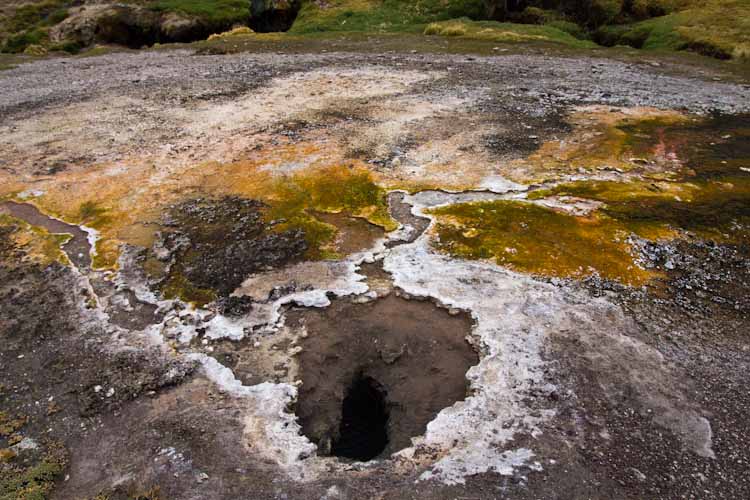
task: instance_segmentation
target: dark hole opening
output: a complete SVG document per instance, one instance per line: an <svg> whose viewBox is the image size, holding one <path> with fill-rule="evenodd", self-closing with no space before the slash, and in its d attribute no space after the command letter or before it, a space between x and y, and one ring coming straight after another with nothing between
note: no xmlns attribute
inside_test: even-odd
<svg viewBox="0 0 750 500"><path fill-rule="evenodd" d="M254 31L263 33L270 32L286 32L291 28L297 16L297 11L288 11L270 10L254 16L253 16L249 24Z"/></svg>
<svg viewBox="0 0 750 500"><path fill-rule="evenodd" d="M289 30L295 21L302 4L301 0L288 0L285 2L270 2L267 0L251 0L250 5L250 17L249 24L252 29L257 32L284 32Z"/></svg>
<svg viewBox="0 0 750 500"><path fill-rule="evenodd" d="M387 425L389 418L384 388L374 378L359 375L348 389L342 404L342 417L340 425L339 438L332 443L332 454L336 456L354 459L360 461L367 461L373 459L383 452L388 443Z"/></svg>

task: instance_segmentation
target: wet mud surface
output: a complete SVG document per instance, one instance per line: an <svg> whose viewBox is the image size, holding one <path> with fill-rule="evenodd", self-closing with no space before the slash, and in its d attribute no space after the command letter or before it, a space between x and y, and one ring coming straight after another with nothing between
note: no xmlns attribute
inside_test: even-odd
<svg viewBox="0 0 750 500"><path fill-rule="evenodd" d="M391 214L403 227L404 232L403 237L387 243L388 246L394 246L415 241L429 227L430 221L428 218L414 215L412 211L412 205L404 201L405 193L399 192L394 192L389 195L389 209Z"/></svg>
<svg viewBox="0 0 750 500"><path fill-rule="evenodd" d="M42 213L32 205L7 201L0 204L0 213L5 212L34 226L41 227L54 234L67 234L72 237L60 247L66 253L69 259L79 268L89 268L91 264L91 246L88 233L78 226L54 219Z"/></svg>
<svg viewBox="0 0 750 500"><path fill-rule="evenodd" d="M339 213L335 213L313 212L313 216L317 219L336 228L338 232L333 247L338 254L343 255L347 255L367 250L373 247L374 243L380 238L384 237L384 232L381 228L362 219L352 217Z"/></svg>

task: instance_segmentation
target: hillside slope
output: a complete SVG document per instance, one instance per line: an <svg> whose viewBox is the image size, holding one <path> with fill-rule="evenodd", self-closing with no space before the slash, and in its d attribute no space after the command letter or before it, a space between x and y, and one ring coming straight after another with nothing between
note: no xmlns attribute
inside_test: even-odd
<svg viewBox="0 0 750 500"><path fill-rule="evenodd" d="M187 42L202 39L237 25L250 25L258 31L289 31L297 36L325 32L407 32L522 42L545 41L583 48L597 44L606 46L623 45L650 50L687 50L722 59L747 59L750 52L750 0L422 0L418 2L402 0L122 0L101 15L103 0L91 0L82 3L71 0L11 0L0 7L0 50L11 53L62 50L74 52L93 43L116 43L136 48L158 42ZM84 8L95 14L81 15ZM101 22L109 24L107 28L99 29ZM85 30L92 32L85 36L79 36ZM109 34L93 36L93 32Z"/></svg>

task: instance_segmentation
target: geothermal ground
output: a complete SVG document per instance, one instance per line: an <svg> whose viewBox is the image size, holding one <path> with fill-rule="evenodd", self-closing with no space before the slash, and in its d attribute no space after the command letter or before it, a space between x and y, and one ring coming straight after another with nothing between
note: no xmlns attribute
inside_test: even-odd
<svg viewBox="0 0 750 500"><path fill-rule="evenodd" d="M329 50L219 54L214 50L155 50L33 62L0 73L0 497L79 499L255 499L750 498L750 391L750 86L715 69L665 60L645 62L498 50L491 56L367 50L350 53L333 43Z"/></svg>

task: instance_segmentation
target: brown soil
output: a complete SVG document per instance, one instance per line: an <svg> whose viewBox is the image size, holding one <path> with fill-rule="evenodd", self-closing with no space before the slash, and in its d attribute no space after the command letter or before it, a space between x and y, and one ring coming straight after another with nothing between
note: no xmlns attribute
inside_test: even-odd
<svg viewBox="0 0 750 500"><path fill-rule="evenodd" d="M335 243L335 250L342 255L346 255L366 250L372 247L377 239L383 237L384 233L383 229L361 218L351 217L341 213L336 213L314 212L314 216L320 220L336 227L338 231Z"/></svg>
<svg viewBox="0 0 750 500"><path fill-rule="evenodd" d="M352 387L358 385L360 389L378 390L384 400L387 417L387 444L383 451L383 456L409 446L410 438L423 434L427 424L441 410L464 398L467 393L466 371L479 361L476 353L466 339L471 327L470 317L464 314L453 316L429 302L409 301L392 295L366 304L356 304L346 300L338 300L330 307L320 310L292 310L288 317L288 325L304 329L307 335L300 343L303 349L299 356L299 373L303 382L296 411L306 435L318 444L321 454L342 447L341 439L347 423L342 426L342 407L346 395L352 396Z"/></svg>

